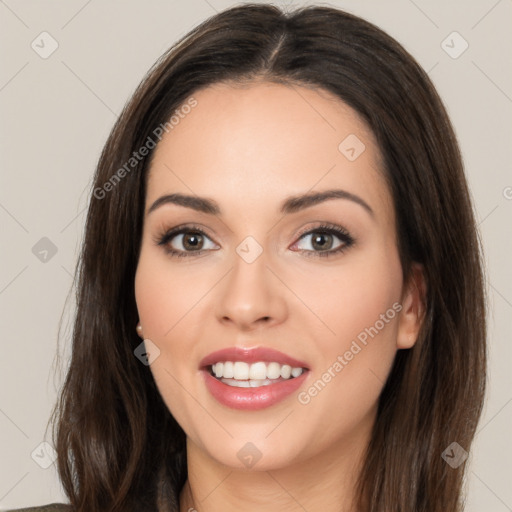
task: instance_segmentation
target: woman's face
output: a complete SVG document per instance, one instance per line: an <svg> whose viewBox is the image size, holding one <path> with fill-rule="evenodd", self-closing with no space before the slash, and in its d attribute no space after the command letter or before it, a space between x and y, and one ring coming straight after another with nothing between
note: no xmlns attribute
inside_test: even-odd
<svg viewBox="0 0 512 512"><path fill-rule="evenodd" d="M143 334L150 354L155 345L160 352L149 367L167 407L185 431L192 446L203 455L231 467L279 468L323 454L362 450L375 418L377 401L398 348L409 348L413 342L414 330L408 322L409 308L397 247L394 212L390 195L383 178L375 137L351 108L325 91L265 83L254 83L244 88L218 84L193 94L198 105L181 111L179 119L157 146L149 173L142 244L135 282L136 299ZM190 199L173 202L171 194L180 194ZM330 196L316 196L327 191L338 191Z"/></svg>

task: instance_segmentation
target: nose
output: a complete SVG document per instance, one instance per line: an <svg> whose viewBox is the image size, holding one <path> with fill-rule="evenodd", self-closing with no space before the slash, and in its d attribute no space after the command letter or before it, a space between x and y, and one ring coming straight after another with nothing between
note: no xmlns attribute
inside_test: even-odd
<svg viewBox="0 0 512 512"><path fill-rule="evenodd" d="M287 307L285 299L285 291L282 283L267 266L264 253L251 263L247 263L242 257L235 256L233 267L224 280L216 302L216 315L219 321L226 325L231 325L242 331L251 331L263 326L268 327L282 323L287 315Z"/></svg>

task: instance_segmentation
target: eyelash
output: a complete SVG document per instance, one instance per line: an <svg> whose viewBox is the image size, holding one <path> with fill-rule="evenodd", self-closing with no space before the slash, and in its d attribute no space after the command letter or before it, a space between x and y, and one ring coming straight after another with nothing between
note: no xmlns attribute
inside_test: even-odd
<svg viewBox="0 0 512 512"><path fill-rule="evenodd" d="M307 255L307 257L330 257L342 253L353 245L355 240L345 229L333 224L323 224L315 228L306 230L298 235L300 240L307 235L316 234L324 234L335 235L344 243L337 248L326 251L321 251L299 250ZM173 257L194 257L209 251L205 249L195 251L178 251L169 247L167 244L175 237L181 234L192 233L209 238L207 234L199 227L194 225L189 225L185 226L179 226L163 233L158 235L155 240L156 244L163 247L166 253Z"/></svg>

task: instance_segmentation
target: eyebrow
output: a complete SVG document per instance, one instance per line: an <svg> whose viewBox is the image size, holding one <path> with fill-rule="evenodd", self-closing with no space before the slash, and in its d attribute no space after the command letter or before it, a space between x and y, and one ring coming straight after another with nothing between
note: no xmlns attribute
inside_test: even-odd
<svg viewBox="0 0 512 512"><path fill-rule="evenodd" d="M282 204L280 210L281 214L289 214L294 213L332 199L343 199L351 201L361 206L374 218L374 212L367 202L358 196L344 190L338 189L332 189L320 192L308 193L302 195L287 197ZM178 193L174 193L162 196L153 202L147 213L148 215L163 205L168 204L174 204L211 215L221 215L221 210L217 202L211 199Z"/></svg>

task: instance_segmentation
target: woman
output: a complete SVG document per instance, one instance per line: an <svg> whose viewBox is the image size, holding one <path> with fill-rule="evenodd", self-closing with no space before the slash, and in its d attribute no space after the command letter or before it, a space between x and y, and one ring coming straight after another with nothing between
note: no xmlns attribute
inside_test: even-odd
<svg viewBox="0 0 512 512"><path fill-rule="evenodd" d="M372 24L339 10L312 6L287 14L270 5L247 5L220 12L195 29L160 59L140 85L112 131L98 164L78 273L78 303L70 368L54 416L59 475L74 511L310 510L335 511L462 511L464 469L482 407L485 387L485 315L479 242L457 143L445 110L427 75L399 44Z"/></svg>

